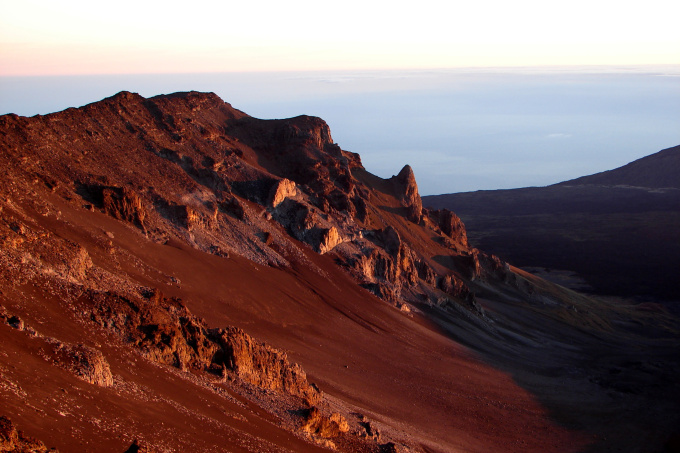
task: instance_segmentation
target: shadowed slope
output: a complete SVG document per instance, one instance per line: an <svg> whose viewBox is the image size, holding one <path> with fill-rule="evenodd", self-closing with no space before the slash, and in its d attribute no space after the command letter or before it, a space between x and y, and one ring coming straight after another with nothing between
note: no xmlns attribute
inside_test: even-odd
<svg viewBox="0 0 680 453"><path fill-rule="evenodd" d="M609 186L622 185L651 188L673 188L680 189L680 146L675 146L637 160L619 168L563 182L557 185L604 185Z"/></svg>
<svg viewBox="0 0 680 453"><path fill-rule="evenodd" d="M466 223L473 243L483 249L495 253L519 266L541 268L545 277L588 291L609 295L651 297L659 299L679 299L680 295L676 271L680 266L680 187L677 170L680 163L680 147L673 147L636 161L621 168L546 187L464 193L425 197L425 205L450 209L458 213Z"/></svg>

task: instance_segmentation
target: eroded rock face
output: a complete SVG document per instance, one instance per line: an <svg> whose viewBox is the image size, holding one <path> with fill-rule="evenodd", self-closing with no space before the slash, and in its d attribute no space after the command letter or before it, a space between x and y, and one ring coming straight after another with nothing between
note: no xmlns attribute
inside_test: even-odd
<svg viewBox="0 0 680 453"><path fill-rule="evenodd" d="M213 364L222 365L233 372L242 380L262 388L278 391L305 398L313 402L318 401L320 395L314 386L308 384L304 370L298 365L289 363L286 354L254 339L240 329L233 327L229 327L210 332L209 336L220 348L213 356L211 360Z"/></svg>
<svg viewBox="0 0 680 453"><path fill-rule="evenodd" d="M423 260L418 259L415 263L416 268L419 278L431 286L436 286L437 275L431 267Z"/></svg>
<svg viewBox="0 0 680 453"><path fill-rule="evenodd" d="M305 372L299 365L290 363L284 353L256 340L238 328L208 329L202 320L193 316L179 299L165 297L157 290L147 290L144 298L134 299L115 294L90 291L79 302L91 308L93 320L137 347L149 360L183 369L206 370L221 376L230 373L248 383L262 388L281 392L300 397L311 403L317 402L321 397L319 390L307 381Z"/></svg>
<svg viewBox="0 0 680 453"><path fill-rule="evenodd" d="M468 267L471 279L475 279L487 277L497 277L504 278L504 276L507 272L509 266L498 257L494 255L485 253L478 249L474 248L465 260L469 262Z"/></svg>
<svg viewBox="0 0 680 453"><path fill-rule="evenodd" d="M145 229L145 220L147 216L147 211L141 199L136 192L127 187L119 187L96 184L84 184L78 184L78 192L87 200L91 202L105 213L117 219L130 223L143 230Z"/></svg>
<svg viewBox="0 0 680 453"><path fill-rule="evenodd" d="M102 191L102 203L104 212L118 219L132 223L140 228L144 229L144 222L147 215L146 209L143 205L141 200L134 191L126 187L121 188L104 188Z"/></svg>
<svg viewBox="0 0 680 453"><path fill-rule="evenodd" d="M444 276L440 279L439 284L440 289L445 293L453 297L465 300L469 299L473 297L469 289L465 283L459 278L452 274Z"/></svg>
<svg viewBox="0 0 680 453"><path fill-rule="evenodd" d="M235 217L236 219L241 220L245 220L246 216L246 211L243 204L239 199L234 196L228 196L219 202L219 209L224 212Z"/></svg>

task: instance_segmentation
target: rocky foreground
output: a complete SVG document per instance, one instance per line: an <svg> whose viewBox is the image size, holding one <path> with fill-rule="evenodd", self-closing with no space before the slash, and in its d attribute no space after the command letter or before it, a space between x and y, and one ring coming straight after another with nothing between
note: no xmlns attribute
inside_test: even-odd
<svg viewBox="0 0 680 453"><path fill-rule="evenodd" d="M390 179L380 179L364 169L358 155L340 149L323 120L306 116L283 120L256 120L210 94L190 92L149 98L126 92L81 108L33 118L0 116L0 340L1 451L259 451L435 452L468 451L655 451L672 445L678 415L678 323L661 309L632 307L589 298L539 279L470 246L463 223L451 210L424 210L413 171L408 165Z"/></svg>

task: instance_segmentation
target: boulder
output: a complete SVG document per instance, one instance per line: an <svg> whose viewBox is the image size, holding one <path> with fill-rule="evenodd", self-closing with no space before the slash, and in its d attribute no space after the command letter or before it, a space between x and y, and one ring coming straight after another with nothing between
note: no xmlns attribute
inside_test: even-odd
<svg viewBox="0 0 680 453"><path fill-rule="evenodd" d="M55 363L59 366L66 369L71 372L77 377L92 384L104 387L109 387L113 385L113 378L109 364L102 352L94 348L81 344L71 344L54 340L52 340Z"/></svg>

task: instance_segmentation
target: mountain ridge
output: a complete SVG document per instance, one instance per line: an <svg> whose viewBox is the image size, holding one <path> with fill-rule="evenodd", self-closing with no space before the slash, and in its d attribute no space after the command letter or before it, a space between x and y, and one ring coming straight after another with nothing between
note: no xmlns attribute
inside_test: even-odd
<svg viewBox="0 0 680 453"><path fill-rule="evenodd" d="M545 269L556 269L562 272L574 272L588 283L586 290L600 294L646 297L675 300L680 297L673 269L680 265L677 230L680 220L680 181L676 169L680 167L680 145L644 157L619 168L543 187L474 192L423 197L426 205L451 209L459 213L469 226L475 244L519 265L537 269L546 277Z"/></svg>
<svg viewBox="0 0 680 453"><path fill-rule="evenodd" d="M612 185L626 185L636 187L655 188L659 189L668 188L680 189L680 144L638 159L618 168L562 182L555 185L582 185L587 184Z"/></svg>
<svg viewBox="0 0 680 453"><path fill-rule="evenodd" d="M142 444L156 450L417 452L472 451L605 451L640 444L639 433L655 437L652 448L662 447L673 430L676 363L667 358L674 350L675 321L662 312L647 311L588 298L533 276L471 246L462 220L451 210L423 208L414 173L408 164L394 177L383 180L364 169L357 154L340 149L323 119L308 116L266 121L250 117L209 93L186 92L147 98L125 91L95 104L32 118L0 116L0 263L0 336L4 346L0 399L12 423L51 446L67 450L123 451ZM654 429L639 417L640 412L654 419ZM604 413L617 417L615 423L595 417Z"/></svg>

